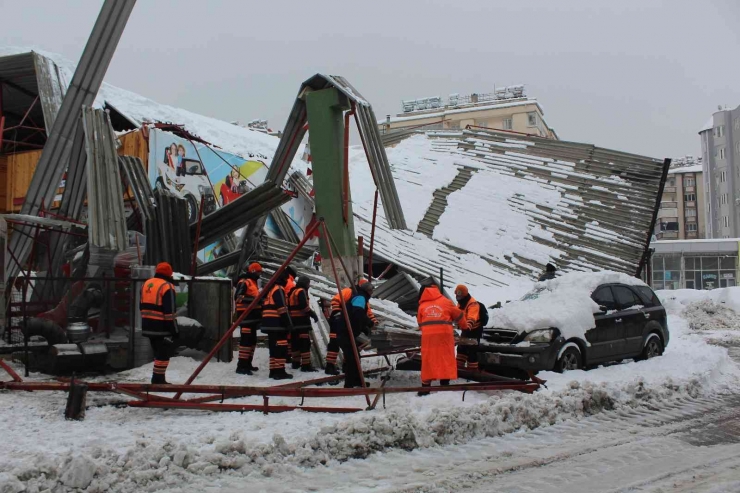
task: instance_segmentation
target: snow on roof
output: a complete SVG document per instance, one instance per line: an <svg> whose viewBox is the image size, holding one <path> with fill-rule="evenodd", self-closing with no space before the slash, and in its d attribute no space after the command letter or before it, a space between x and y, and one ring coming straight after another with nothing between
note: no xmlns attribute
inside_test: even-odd
<svg viewBox="0 0 740 493"><path fill-rule="evenodd" d="M647 286L640 279L621 273L605 271L589 273L569 273L554 279L536 284L534 290L526 295L526 300L515 301L491 312L489 327L505 328L526 332L539 329L557 328L566 339L578 337L585 341L585 333L596 326L593 314L599 312L599 306L589 297L598 286L609 283L618 283L639 286Z"/></svg>
<svg viewBox="0 0 740 493"><path fill-rule="evenodd" d="M709 118L709 119L699 131L699 133L710 130L712 130L714 125L713 116Z"/></svg>
<svg viewBox="0 0 740 493"><path fill-rule="evenodd" d="M251 153L257 153L272 157L279 141L276 137L183 109L159 103L138 94L103 82L93 105L100 109L107 102L128 118L139 125L146 120L182 124L189 131L229 152L242 156L247 156ZM60 55L38 50L32 50L56 65L59 69L48 72L57 75L59 83L52 86L61 86L65 90L72 78L76 64ZM29 52L30 48L16 47L0 47L0 57ZM57 96L62 97L61 91Z"/></svg>
<svg viewBox="0 0 740 493"><path fill-rule="evenodd" d="M505 103L497 103L485 105L464 107L428 113L420 113L407 116L389 118L391 123L411 121L428 118L442 118L447 115L473 112L530 105L535 105L539 107L541 113L544 113L541 106L536 99L529 99L522 101L517 101ZM388 119L378 121L379 125L388 122Z"/></svg>
<svg viewBox="0 0 740 493"><path fill-rule="evenodd" d="M668 173L670 174L689 173L697 173L702 172L702 165L695 165L691 166L687 166L676 168L671 168Z"/></svg>

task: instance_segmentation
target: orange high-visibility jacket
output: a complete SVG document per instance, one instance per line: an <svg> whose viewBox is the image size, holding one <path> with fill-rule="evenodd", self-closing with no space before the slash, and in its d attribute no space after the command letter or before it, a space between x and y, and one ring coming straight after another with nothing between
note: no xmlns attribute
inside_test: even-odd
<svg viewBox="0 0 740 493"><path fill-rule="evenodd" d="M453 324L455 323L464 328L467 324L464 314L452 301L442 295L436 286L425 287L420 300L417 316L417 320L422 333L421 353L422 357L422 372L421 377L423 382L439 379L457 379L457 366L455 354Z"/></svg>
<svg viewBox="0 0 740 493"><path fill-rule="evenodd" d="M290 293L288 297L289 313L295 329L300 329L311 328L310 316L311 312L307 293L305 289L301 287L295 287Z"/></svg>
<svg viewBox="0 0 740 493"><path fill-rule="evenodd" d="M331 314L341 311L341 304L339 294L335 294L331 300ZM351 287L343 288L341 292L345 302L345 304L350 304L349 303L352 298L354 291ZM378 322L373 312L369 302L367 304L367 315L370 320L375 327Z"/></svg>
<svg viewBox="0 0 740 493"><path fill-rule="evenodd" d="M256 281L248 278L242 278L238 281L235 293L235 301L237 317L241 316L242 312L246 310L251 303L259 296L259 289ZM262 318L262 299L257 304L241 323L241 325L246 325L260 322Z"/></svg>
<svg viewBox="0 0 740 493"><path fill-rule="evenodd" d="M264 333L266 328L289 330L291 325L287 305L287 298L285 294L284 287L276 284L271 289L265 300L263 307L262 322L262 330Z"/></svg>
<svg viewBox="0 0 740 493"><path fill-rule="evenodd" d="M174 285L167 280L160 277L154 277L149 279L141 286L140 309L142 320L142 335L149 337L165 337L170 336L176 333L175 314L175 292Z"/></svg>
<svg viewBox="0 0 740 493"><path fill-rule="evenodd" d="M458 303L458 308L460 308L464 311L464 313L467 323L464 327L461 327L462 330L467 330L472 331L481 328L480 311L480 306L478 302L471 296L468 302L464 308L462 309Z"/></svg>

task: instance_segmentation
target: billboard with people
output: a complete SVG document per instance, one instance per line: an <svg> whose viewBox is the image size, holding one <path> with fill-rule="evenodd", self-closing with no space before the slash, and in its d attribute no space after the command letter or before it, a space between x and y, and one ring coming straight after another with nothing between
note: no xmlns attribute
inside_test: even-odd
<svg viewBox="0 0 740 493"><path fill-rule="evenodd" d="M266 177L270 159L261 153L251 153L246 157L235 155L202 143L186 139L167 131L155 128L149 131L149 179L152 187L166 190L186 200L188 205L188 218L191 223L197 221L201 205L203 206L203 214L207 215L245 194L262 183ZM309 202L298 195L282 207L300 238L311 219L312 210ZM204 262L212 260L223 252L221 245L215 244L206 247L199 255ZM279 236L277 226L269 219L266 226L267 234L274 237Z"/></svg>

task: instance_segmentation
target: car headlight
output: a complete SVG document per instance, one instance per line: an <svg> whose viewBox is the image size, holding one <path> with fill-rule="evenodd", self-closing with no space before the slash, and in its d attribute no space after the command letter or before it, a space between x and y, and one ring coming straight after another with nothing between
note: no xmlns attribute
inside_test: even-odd
<svg viewBox="0 0 740 493"><path fill-rule="evenodd" d="M534 343L549 343L554 339L555 335L555 329L540 329L529 332L524 338L523 341Z"/></svg>

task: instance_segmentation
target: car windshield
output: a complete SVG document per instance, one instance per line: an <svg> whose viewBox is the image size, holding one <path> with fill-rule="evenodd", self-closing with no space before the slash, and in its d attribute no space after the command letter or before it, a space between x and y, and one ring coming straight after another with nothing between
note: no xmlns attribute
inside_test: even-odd
<svg viewBox="0 0 740 493"><path fill-rule="evenodd" d="M521 299L521 301L533 300L538 298L542 292L546 290L546 288L544 287L537 287L523 296Z"/></svg>

